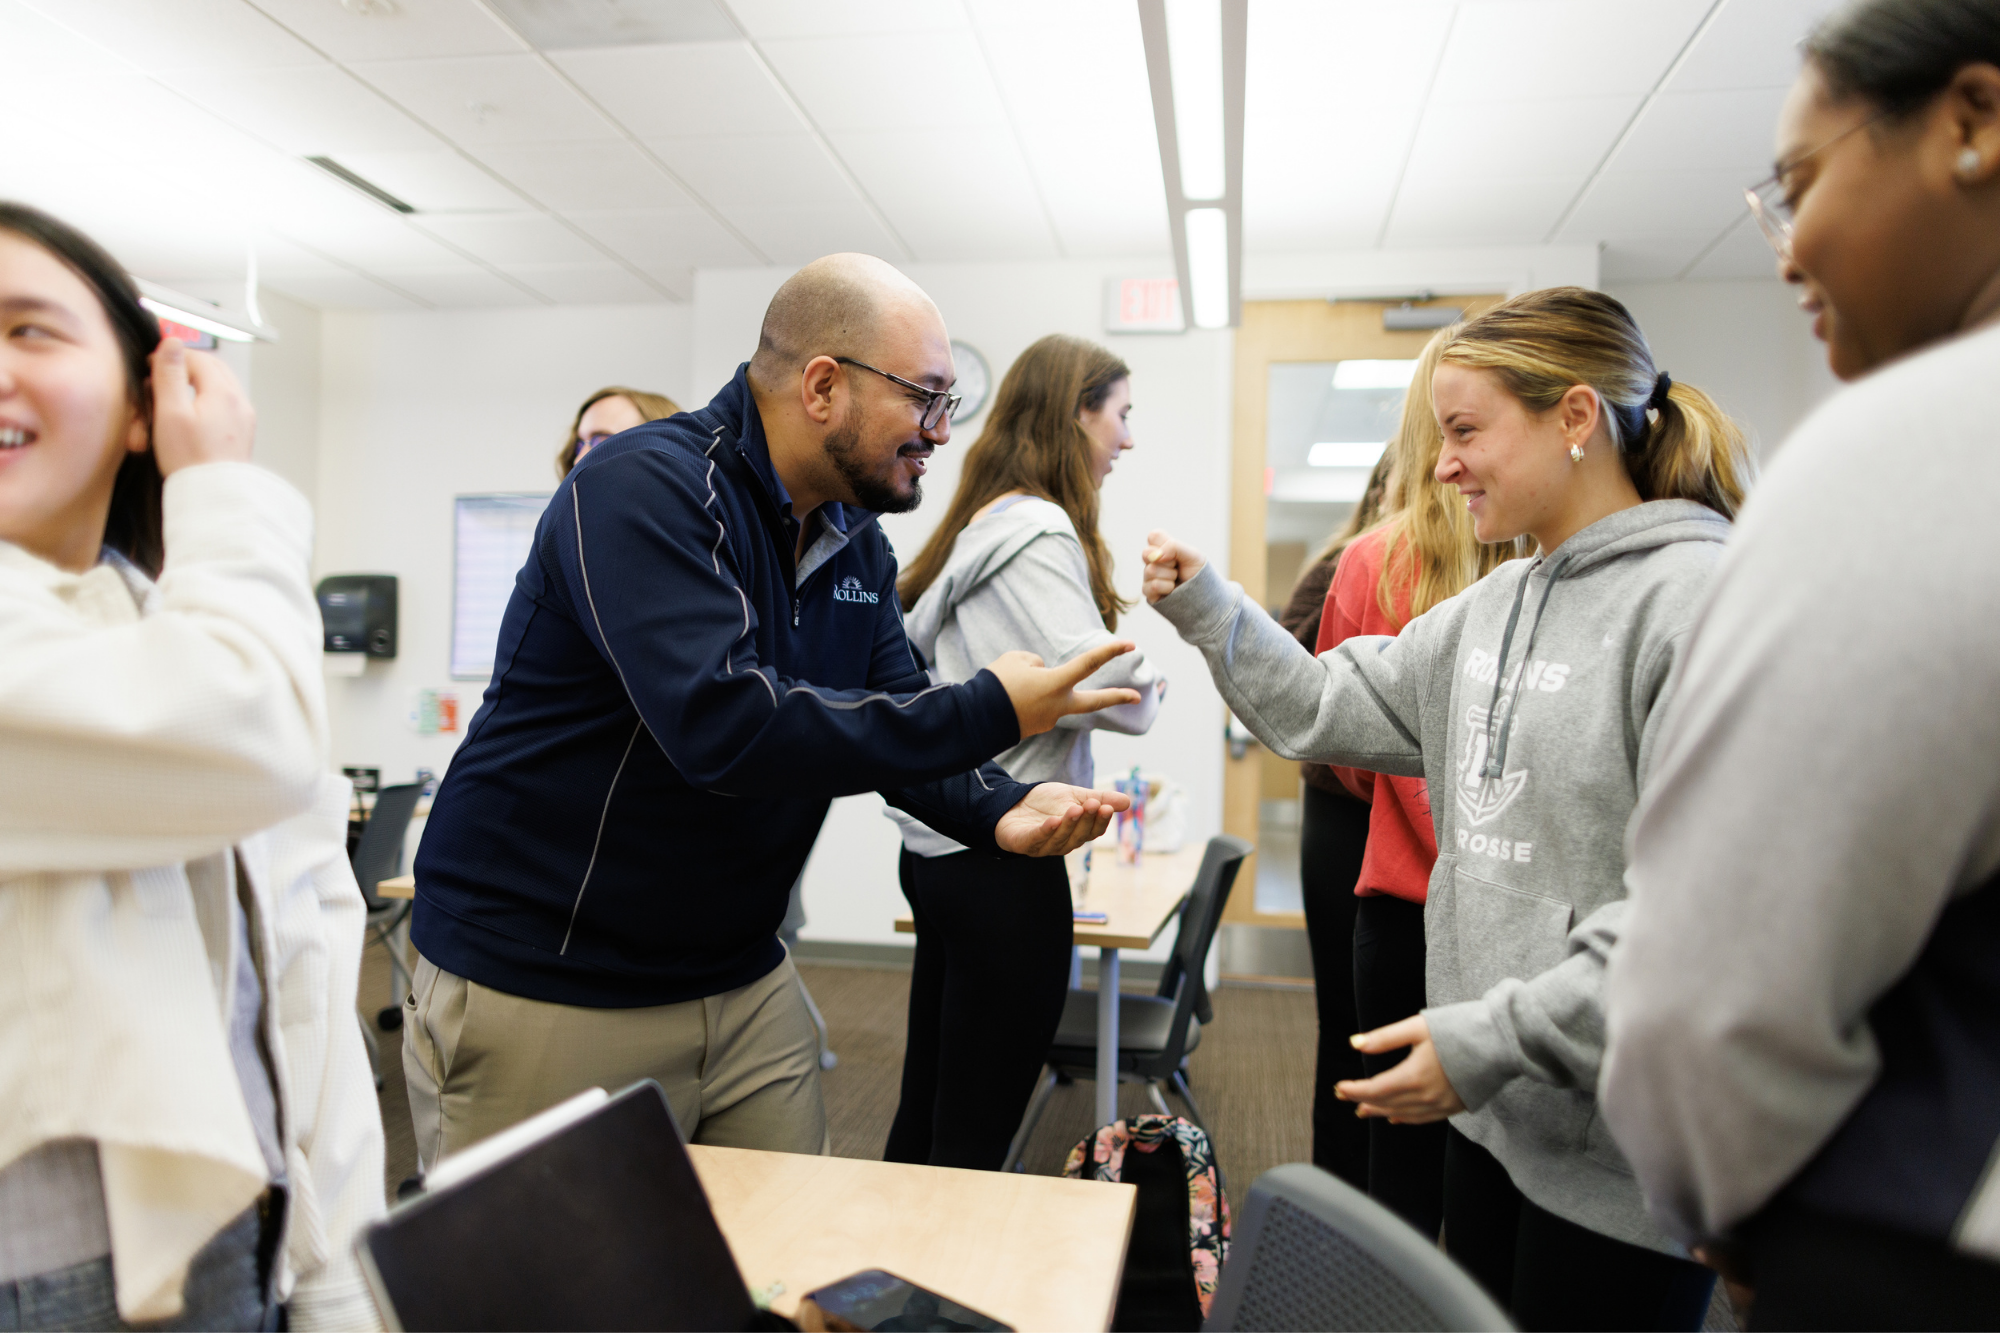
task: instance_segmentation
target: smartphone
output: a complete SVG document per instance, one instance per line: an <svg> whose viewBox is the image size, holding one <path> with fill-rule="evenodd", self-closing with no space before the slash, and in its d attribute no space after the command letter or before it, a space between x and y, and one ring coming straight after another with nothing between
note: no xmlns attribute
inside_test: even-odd
<svg viewBox="0 0 2000 1333"><path fill-rule="evenodd" d="M807 1294L800 1302L796 1316L800 1329L853 1333L862 1330L1012 1331L1010 1326L882 1270L866 1270Z"/></svg>

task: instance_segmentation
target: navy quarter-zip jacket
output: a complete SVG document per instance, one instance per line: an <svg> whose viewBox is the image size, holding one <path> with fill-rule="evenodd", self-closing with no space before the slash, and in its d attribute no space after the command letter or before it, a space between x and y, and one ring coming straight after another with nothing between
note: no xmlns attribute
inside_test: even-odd
<svg viewBox="0 0 2000 1333"><path fill-rule="evenodd" d="M984 670L963 685L932 685L905 634L895 590L897 560L872 511L822 505L805 558L797 564L789 500L773 469L744 366L708 407L631 429L595 448L560 485L543 517L501 623L491 683L441 786L417 858L413 942L436 966L505 993L600 1009L651 1006L710 996L754 982L782 961L776 931L833 796L872 791L957 840L993 853L993 825L1029 791L986 760L1019 741L1017 716L999 679Z"/></svg>

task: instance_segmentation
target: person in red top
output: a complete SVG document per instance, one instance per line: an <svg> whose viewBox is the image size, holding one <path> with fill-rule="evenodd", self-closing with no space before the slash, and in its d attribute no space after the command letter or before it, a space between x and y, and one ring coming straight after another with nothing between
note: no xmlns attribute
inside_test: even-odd
<svg viewBox="0 0 2000 1333"><path fill-rule="evenodd" d="M1418 362L1389 451L1402 484L1399 507L1346 547L1333 574L1314 650L1322 655L1353 635L1397 635L1416 616L1465 589L1516 553L1512 544L1483 545L1474 537L1469 517L1454 490L1431 482L1443 443L1429 397L1436 358L1456 328L1435 335ZM1438 848L1426 780L1335 767L1340 782L1370 805L1368 832L1357 884L1353 939L1353 973L1358 1031L1366 1032L1425 1008L1425 950L1423 907ZM1437 1237L1442 1222L1445 1121L1415 1126L1368 1118L1368 1193L1429 1237ZM1403 1059L1400 1051L1360 1057L1370 1076L1379 1074Z"/></svg>

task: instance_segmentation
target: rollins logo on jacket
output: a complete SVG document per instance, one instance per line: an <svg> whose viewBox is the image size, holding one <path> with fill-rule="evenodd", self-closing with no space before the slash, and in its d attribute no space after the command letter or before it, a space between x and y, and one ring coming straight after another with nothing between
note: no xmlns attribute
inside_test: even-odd
<svg viewBox="0 0 2000 1333"><path fill-rule="evenodd" d="M874 604L879 603L879 595L865 590L861 581L853 575L847 575L832 592L833 600L845 602Z"/></svg>

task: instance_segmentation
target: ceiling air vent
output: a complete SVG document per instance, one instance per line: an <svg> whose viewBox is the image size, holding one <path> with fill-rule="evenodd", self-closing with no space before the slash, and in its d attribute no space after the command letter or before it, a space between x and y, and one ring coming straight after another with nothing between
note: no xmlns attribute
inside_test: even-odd
<svg viewBox="0 0 2000 1333"><path fill-rule="evenodd" d="M326 156L309 156L304 159L316 167L369 197L376 202L400 214L414 214L418 209Z"/></svg>
<svg viewBox="0 0 2000 1333"><path fill-rule="evenodd" d="M491 5L525 38L542 50L554 50L714 41L740 40L741 33L712 0L490 0Z"/></svg>

